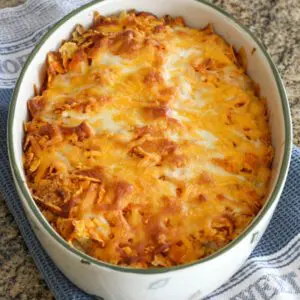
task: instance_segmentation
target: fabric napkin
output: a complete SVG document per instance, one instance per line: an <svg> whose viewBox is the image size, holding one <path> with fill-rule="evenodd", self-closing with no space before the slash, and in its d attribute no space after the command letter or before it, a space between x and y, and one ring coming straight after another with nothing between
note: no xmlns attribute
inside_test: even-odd
<svg viewBox="0 0 300 300"><path fill-rule="evenodd" d="M74 0L27 0L25 4L14 8L0 9L0 145L0 192L19 227L30 253L47 284L58 300L89 300L93 298L74 286L58 269L42 248L27 220L13 183L9 167L6 140L6 126L8 108L14 85L23 64L35 44L51 25L70 11L79 6L90 1ZM241 269L226 283L204 299L216 300L226 299L237 300L300 299L300 164L300 149L294 147L290 169L286 185L275 213L267 230L251 256Z"/></svg>

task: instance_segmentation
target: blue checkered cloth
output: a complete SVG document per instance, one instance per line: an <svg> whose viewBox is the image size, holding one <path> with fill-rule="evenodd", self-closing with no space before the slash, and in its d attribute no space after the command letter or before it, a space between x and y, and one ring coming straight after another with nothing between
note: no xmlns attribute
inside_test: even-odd
<svg viewBox="0 0 300 300"><path fill-rule="evenodd" d="M12 180L7 153L7 139L6 132L8 108L15 81L21 68L18 64L22 63L37 41L50 24L61 17L69 11L79 5L82 1L70 1L27 0L26 4L17 8L0 10L0 143L0 193L14 217L31 255L48 286L58 300L69 299L87 300L93 298L74 286L58 269L45 252L32 230L26 217ZM300 172L300 150L294 146L291 163L286 185L272 220L261 240L244 266L226 283L205 299L230 299L234 300L249 299L300 299ZM28 28L22 31L18 31L18 24L11 24L21 16L30 22L32 15L39 16L39 30ZM5 35L8 31L10 36Z"/></svg>

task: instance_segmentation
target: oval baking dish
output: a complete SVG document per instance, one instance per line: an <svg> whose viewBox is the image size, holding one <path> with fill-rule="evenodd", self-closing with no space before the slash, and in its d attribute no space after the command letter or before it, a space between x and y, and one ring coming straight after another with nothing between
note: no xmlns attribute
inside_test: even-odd
<svg viewBox="0 0 300 300"><path fill-rule="evenodd" d="M29 220L36 234L46 251L65 275L75 284L88 293L101 297L107 300L114 299L118 300L123 299L135 300L186 299L194 300L203 297L221 285L232 276L245 261L261 237L271 218L281 194L287 174L291 152L291 141L292 134L291 121L287 97L281 80L277 70L263 46L249 31L239 24L230 16L218 8L204 1L180 0L165 1L159 0L148 1L144 0L110 0L106 1L94 1L72 12L56 24L41 40L27 60L16 86L11 103L8 119L8 145L11 168L16 187ZM28 118L27 102L33 95L33 85L40 87L44 73L44 62L48 52L56 50L64 38L66 41L77 23L87 26L91 24L93 12L98 11L104 15L116 14L123 10L131 9L150 12L159 16L165 15L182 16L188 25L197 28L202 28L211 22L217 34L221 36L236 49L245 49L248 64L247 73L255 82L259 83L261 96L266 97L274 152L270 190L265 205L244 232L230 243L213 254L195 262L171 267L142 269L118 266L103 262L89 256L70 246L49 224L40 211L33 199L26 183L22 160L23 124Z"/></svg>

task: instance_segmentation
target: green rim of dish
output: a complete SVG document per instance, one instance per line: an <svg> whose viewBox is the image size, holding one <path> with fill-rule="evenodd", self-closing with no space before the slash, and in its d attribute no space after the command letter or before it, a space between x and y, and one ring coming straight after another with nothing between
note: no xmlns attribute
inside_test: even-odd
<svg viewBox="0 0 300 300"><path fill-rule="evenodd" d="M172 267L160 268L152 268L146 269L125 267L110 264L96 259L70 246L51 226L46 220L36 205L33 199L26 189L26 183L23 179L17 166L12 135L14 115L16 108L16 100L18 96L20 87L25 73L32 60L38 52L41 47L52 33L69 19L83 10L103 0L95 0L74 10L59 21L45 34L29 56L24 66L16 84L13 94L9 109L8 118L8 151L11 168L21 192L26 199L29 206L40 223L49 234L62 246L67 250L76 255L81 262L88 263L107 268L123 272L146 274L159 274L183 269L210 261L228 251L244 239L255 227L265 215L281 192L288 170L292 146L292 134L291 119L287 95L279 74L271 58L262 44L247 28L239 23L229 14L219 7L204 0L196 0L203 4L213 8L228 18L245 31L250 37L259 46L267 60L271 68L280 94L282 107L284 116L285 130L285 136L284 155L278 179L269 200L247 228L234 240L219 250L209 256L197 261L190 263Z"/></svg>

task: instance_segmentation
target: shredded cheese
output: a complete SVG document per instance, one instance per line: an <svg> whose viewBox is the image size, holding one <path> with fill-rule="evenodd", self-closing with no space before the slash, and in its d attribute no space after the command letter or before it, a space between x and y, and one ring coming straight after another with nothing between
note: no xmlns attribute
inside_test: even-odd
<svg viewBox="0 0 300 300"><path fill-rule="evenodd" d="M208 26L202 30L186 27L182 18L156 17L147 13L123 12L118 16L104 17L96 14L91 28L76 27L70 41L64 43L58 52L48 54L48 74L44 89L27 103L31 119L25 124L24 163L28 184L36 201L52 226L69 242L94 257L115 264L141 268L174 266L200 259L218 250L239 235L257 214L264 203L271 171L272 153L265 101L257 95L254 84L238 61L232 48Z"/></svg>

